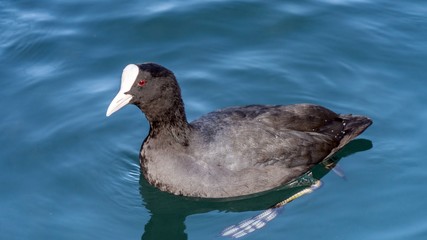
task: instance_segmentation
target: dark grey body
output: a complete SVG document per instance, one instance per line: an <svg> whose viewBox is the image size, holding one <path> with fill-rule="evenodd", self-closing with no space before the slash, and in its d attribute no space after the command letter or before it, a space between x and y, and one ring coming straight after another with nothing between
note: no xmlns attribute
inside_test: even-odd
<svg viewBox="0 0 427 240"><path fill-rule="evenodd" d="M149 183L165 191L175 194L195 197L218 198L234 197L262 192L278 187L301 175L313 166L333 154L362 132L372 123L369 118L361 116L339 115L321 106L306 104L283 106L265 106L257 105L227 108L210 113L190 123L187 122L180 90L174 74L169 70L157 64L147 63L136 65L128 65L124 71L121 89L110 105L107 111L107 116L128 103L134 104L143 111L150 124L150 131L142 146L140 160L142 171Z"/></svg>
<svg viewBox="0 0 427 240"><path fill-rule="evenodd" d="M181 195L197 197L220 198L241 196L266 191L280 186L308 171L311 167L334 153L359 134L372 123L366 117L346 115L338 115L320 106L305 104L284 106L261 106L233 107L210 113L203 117L189 124L188 136L189 141L187 145L181 145L169 131L164 135L148 136L143 145L141 153L141 165L145 176L149 182L162 190Z"/></svg>

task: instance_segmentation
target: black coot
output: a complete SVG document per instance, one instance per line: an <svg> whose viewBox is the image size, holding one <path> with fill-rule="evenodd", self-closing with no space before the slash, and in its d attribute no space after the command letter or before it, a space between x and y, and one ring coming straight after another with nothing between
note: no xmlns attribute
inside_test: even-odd
<svg viewBox="0 0 427 240"><path fill-rule="evenodd" d="M143 111L150 125L150 131L141 148L140 161L143 174L149 183L164 191L179 195L209 198L222 198L242 196L266 191L283 185L307 171L313 166L336 152L366 129L372 122L368 117L345 114L337 114L321 106L309 104L299 104L283 106L252 105L248 106L226 108L209 113L190 123L187 122L179 86L173 73L162 66L153 63L129 64L123 71L120 90L109 106L107 112L107 117L127 104L134 104Z"/></svg>

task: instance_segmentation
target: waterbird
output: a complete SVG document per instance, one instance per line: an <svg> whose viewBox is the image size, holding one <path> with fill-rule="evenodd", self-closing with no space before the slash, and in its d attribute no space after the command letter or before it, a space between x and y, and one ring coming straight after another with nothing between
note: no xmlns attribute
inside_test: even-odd
<svg viewBox="0 0 427 240"><path fill-rule="evenodd" d="M348 114L338 114L322 106L311 104L275 105L253 105L230 107L208 113L196 120L188 122L186 116L180 88L173 72L157 63L143 63L141 64L129 64L123 70L120 89L108 107L106 115L109 116L128 104L136 105L144 114L150 125L150 130L142 145L140 152L140 162L142 174L148 182L161 190L177 195L201 198L231 198L260 193L282 186L306 172L316 164L330 157L372 124L372 120L364 116Z"/></svg>

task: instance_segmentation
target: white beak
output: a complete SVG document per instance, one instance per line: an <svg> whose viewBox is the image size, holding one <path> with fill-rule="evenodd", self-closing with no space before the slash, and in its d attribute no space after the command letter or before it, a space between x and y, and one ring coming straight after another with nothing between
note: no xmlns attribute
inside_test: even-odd
<svg viewBox="0 0 427 240"><path fill-rule="evenodd" d="M129 94L125 94L130 90L137 77L139 73L139 68L137 65L133 64L128 64L124 69L122 74L121 85L120 89L118 93L112 101L109 106L107 110L106 115L107 117L117 111L130 102L133 96Z"/></svg>
<svg viewBox="0 0 427 240"><path fill-rule="evenodd" d="M128 104L131 100L132 99L132 95L126 94L120 91L119 92L112 101L109 106L106 113L107 118L109 116L120 109L124 106Z"/></svg>

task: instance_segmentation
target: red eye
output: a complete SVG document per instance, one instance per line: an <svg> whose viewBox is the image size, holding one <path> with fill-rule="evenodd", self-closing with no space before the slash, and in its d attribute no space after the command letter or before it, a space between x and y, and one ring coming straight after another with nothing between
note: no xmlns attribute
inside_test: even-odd
<svg viewBox="0 0 427 240"><path fill-rule="evenodd" d="M138 87L139 86L141 87L145 85L147 81L143 79L144 80L140 80L138 83Z"/></svg>

